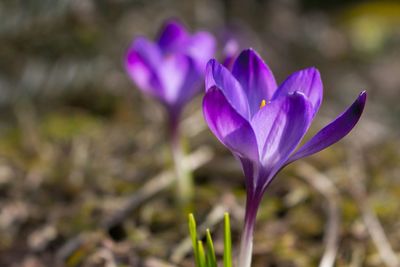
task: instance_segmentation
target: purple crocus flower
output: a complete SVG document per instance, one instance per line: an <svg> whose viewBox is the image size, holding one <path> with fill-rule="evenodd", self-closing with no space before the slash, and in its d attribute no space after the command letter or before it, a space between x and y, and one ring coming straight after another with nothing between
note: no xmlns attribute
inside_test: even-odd
<svg viewBox="0 0 400 267"><path fill-rule="evenodd" d="M172 123L176 124L184 105L196 95L201 89L201 81L204 75L204 71L207 61L213 57L215 49L215 42L214 38L210 33L202 31L191 34L187 32L183 25L176 21L172 20L166 23L157 40L153 42L144 37L137 37L131 46L128 50L125 60L125 66L126 70L139 89L159 100L168 110Z"/></svg>
<svg viewBox="0 0 400 267"><path fill-rule="evenodd" d="M206 69L206 92L203 102L203 110L206 122L213 133L240 161L244 172L247 195L245 221L238 267L250 267L251 259L253 232L257 211L265 190L280 170L290 163L318 152L337 142L349 133L356 124L362 114L366 100L366 92L362 92L351 106L298 149L296 149L310 126L322 102L323 90L322 82L318 70L314 68L303 69L292 74L278 87L271 71L254 50L249 49L243 51L236 60L231 72L212 58L209 62Z"/></svg>
<svg viewBox="0 0 400 267"><path fill-rule="evenodd" d="M185 104L201 91L201 82L204 76L204 71L208 60L214 55L215 47L215 41L213 36L207 32L197 32L193 34L189 34L181 24L176 21L170 21L165 24L157 40L153 42L144 37L140 37L136 38L126 54L125 63L126 70L139 89L157 99L165 106L168 115L169 137L177 178L178 199L181 204L186 202L190 199L192 192L189 169L183 165L182 160L183 154L179 132L179 118Z"/></svg>

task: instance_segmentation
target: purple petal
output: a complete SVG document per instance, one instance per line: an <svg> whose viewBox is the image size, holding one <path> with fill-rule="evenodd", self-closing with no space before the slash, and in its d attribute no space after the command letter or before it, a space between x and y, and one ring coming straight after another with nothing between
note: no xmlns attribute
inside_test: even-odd
<svg viewBox="0 0 400 267"><path fill-rule="evenodd" d="M157 73L157 65L161 59L160 52L156 45L144 38L140 37L135 40L133 44L129 50L125 58L125 67L132 80L136 83L139 88L143 91L159 98L162 98L163 93L163 89Z"/></svg>
<svg viewBox="0 0 400 267"><path fill-rule="evenodd" d="M262 100L268 101L272 99L272 96L277 87L275 79L271 71L261 58L255 51L251 49L247 49L242 52L236 60L233 67L232 73L234 77L238 80L247 95L250 108L251 115L257 113Z"/></svg>
<svg viewBox="0 0 400 267"><path fill-rule="evenodd" d="M210 33L206 32L198 32L193 35L190 38L186 53L194 59L197 67L200 72L204 73L207 62L213 57L215 52L216 44L214 37Z"/></svg>
<svg viewBox="0 0 400 267"><path fill-rule="evenodd" d="M207 91L203 100L203 111L205 119L209 127L216 137L229 149L238 156L242 158L247 158L253 160L258 160L258 152L256 139L253 131L248 121L241 116L229 103L221 90L214 86Z"/></svg>
<svg viewBox="0 0 400 267"><path fill-rule="evenodd" d="M130 48L129 51L134 51L138 53L145 62L153 68L155 68L158 66L159 62L162 58L162 54L159 48L156 44L144 37L137 37Z"/></svg>
<svg viewBox="0 0 400 267"><path fill-rule="evenodd" d="M302 92L309 100L312 103L314 111L314 117L321 104L323 95L323 87L319 71L314 67L301 70L296 72L291 75L282 83L274 94L273 99L292 93L296 91Z"/></svg>
<svg viewBox="0 0 400 267"><path fill-rule="evenodd" d="M367 93L364 91L360 93L360 94L356 100L345 112L340 115L333 121L321 130L312 138L307 142L296 152L289 158L285 164L288 164L296 160L309 156L318 152L328 147L337 142L348 134L353 128L357 123L363 111L366 101Z"/></svg>
<svg viewBox="0 0 400 267"><path fill-rule="evenodd" d="M170 104L175 104L179 97L180 97L180 93L185 90L184 85L192 64L191 59L185 55L179 54L171 54L159 62L158 75L160 78L161 83L163 87L165 101Z"/></svg>
<svg viewBox="0 0 400 267"><path fill-rule="evenodd" d="M219 88L223 93L230 104L243 118L248 119L249 117L249 108L248 104L247 97L239 83L225 67L219 63L215 59L211 59L207 65L206 70L205 79L206 91L215 86Z"/></svg>
<svg viewBox="0 0 400 267"><path fill-rule="evenodd" d="M198 71L198 70L195 65L196 65L195 61L191 58L187 56L187 72L186 72L184 81L181 86L179 91L177 101L176 99L176 104L182 106L187 102L191 100L194 96L202 90L203 73Z"/></svg>
<svg viewBox="0 0 400 267"><path fill-rule="evenodd" d="M158 44L161 49L164 53L167 53L179 50L180 48L186 44L188 36L188 34L185 29L183 25L176 21L172 20L167 22L161 32L158 40Z"/></svg>
<svg viewBox="0 0 400 267"><path fill-rule="evenodd" d="M259 151L262 151L261 156L261 161L264 167L271 170L285 161L300 142L310 125L312 120L312 108L311 104L303 94L299 92L295 92L284 97L280 98L261 108L257 114L252 118L251 124L256 135L258 144Z"/></svg>

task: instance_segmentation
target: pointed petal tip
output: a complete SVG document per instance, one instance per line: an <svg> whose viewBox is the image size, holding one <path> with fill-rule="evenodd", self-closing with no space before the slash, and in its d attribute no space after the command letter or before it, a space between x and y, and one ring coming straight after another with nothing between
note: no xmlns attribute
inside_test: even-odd
<svg viewBox="0 0 400 267"><path fill-rule="evenodd" d="M239 53L239 54L236 59L236 61L241 58L243 59L244 58L248 58L253 56L257 57L261 59L261 58L255 50L251 47L248 47L250 48L244 49Z"/></svg>
<svg viewBox="0 0 400 267"><path fill-rule="evenodd" d="M308 68L309 70L310 71L319 76L320 76L320 72L317 67L313 66L312 66Z"/></svg>
<svg viewBox="0 0 400 267"><path fill-rule="evenodd" d="M352 103L351 109L352 109L354 114L359 114L359 116L360 116L364 109L366 103L367 97L367 93L364 89L359 95L353 104Z"/></svg>
<svg viewBox="0 0 400 267"><path fill-rule="evenodd" d="M290 91L288 95L296 97L300 96L305 97L306 97L304 93L300 91L296 90L297 91L291 92Z"/></svg>
<svg viewBox="0 0 400 267"><path fill-rule="evenodd" d="M220 62L219 63L217 59L213 58L209 59L209 60L206 65L206 73L209 72L211 73L209 74L215 75L213 74L212 74L219 66L224 68L225 70L225 68Z"/></svg>
<svg viewBox="0 0 400 267"><path fill-rule="evenodd" d="M292 92L288 94L289 97L294 98L304 99L304 101L306 101L311 104L306 94L303 93L305 92L299 91L295 90L297 91Z"/></svg>
<svg viewBox="0 0 400 267"><path fill-rule="evenodd" d="M238 58L242 57L243 56L253 56L253 55L258 57L261 58L254 48L250 47L249 48L242 50L243 51L239 54Z"/></svg>
<svg viewBox="0 0 400 267"><path fill-rule="evenodd" d="M217 60L215 58L211 58L207 63L207 67L210 66L211 67L217 63Z"/></svg>
<svg viewBox="0 0 400 267"><path fill-rule="evenodd" d="M364 90L359 94L358 101L363 105L365 105L367 98L367 94L366 90Z"/></svg>
<svg viewBox="0 0 400 267"><path fill-rule="evenodd" d="M217 62L215 58L211 58L211 60L210 58L206 65L205 72L206 70L206 76L208 72L212 72L212 70L216 63Z"/></svg>
<svg viewBox="0 0 400 267"><path fill-rule="evenodd" d="M361 91L361 93L359 94L359 98L365 102L367 97L367 93L366 90L365 90Z"/></svg>
<svg viewBox="0 0 400 267"><path fill-rule="evenodd" d="M170 26L172 26L178 28L185 28L183 23L182 22L182 21L177 18L171 17L173 18L170 18L164 21L163 26L164 29Z"/></svg>
<svg viewBox="0 0 400 267"><path fill-rule="evenodd" d="M212 88L211 87L215 85L216 83L214 79L214 70L216 66L218 63L216 59L214 57L207 62L205 70L205 90L207 91Z"/></svg>
<svg viewBox="0 0 400 267"><path fill-rule="evenodd" d="M183 44L187 38L188 33L185 27L179 20L175 19L167 19L163 24L161 28L158 33L157 42L158 46L165 52L170 52L179 49Z"/></svg>
<svg viewBox="0 0 400 267"><path fill-rule="evenodd" d="M317 67L313 66L311 66L306 68L305 68L299 71L299 72L303 72L311 76L317 75L320 76L320 72Z"/></svg>
<svg viewBox="0 0 400 267"><path fill-rule="evenodd" d="M207 78L207 74L214 76L215 75L220 75L220 73L218 73L222 70L225 74L227 74L231 72L222 64L216 59L215 58L211 58L207 63L206 68L206 80Z"/></svg>

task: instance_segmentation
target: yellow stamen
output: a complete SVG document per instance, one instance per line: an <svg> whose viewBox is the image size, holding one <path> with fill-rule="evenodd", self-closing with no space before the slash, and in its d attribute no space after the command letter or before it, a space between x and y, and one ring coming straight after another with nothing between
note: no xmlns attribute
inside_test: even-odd
<svg viewBox="0 0 400 267"><path fill-rule="evenodd" d="M262 100L261 104L260 105L260 109L264 107L265 105L266 107L267 102L266 104L266 100Z"/></svg>

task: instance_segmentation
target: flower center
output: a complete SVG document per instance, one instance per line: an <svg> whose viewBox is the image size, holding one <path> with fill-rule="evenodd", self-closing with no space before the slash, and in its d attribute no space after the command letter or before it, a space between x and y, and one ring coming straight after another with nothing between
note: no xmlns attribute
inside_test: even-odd
<svg viewBox="0 0 400 267"><path fill-rule="evenodd" d="M264 107L265 105L266 107L267 102L266 104L266 100L263 99L261 102L260 107L260 109Z"/></svg>

